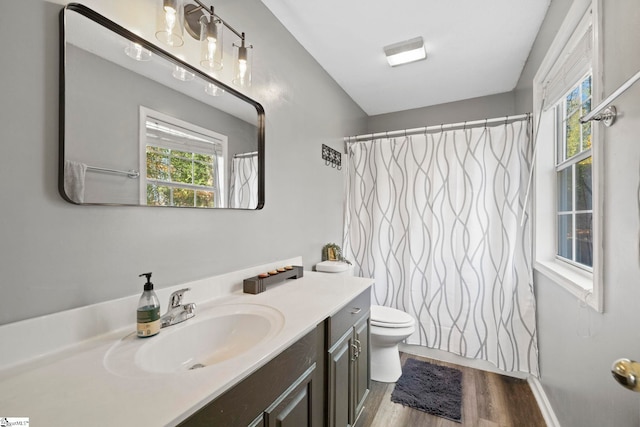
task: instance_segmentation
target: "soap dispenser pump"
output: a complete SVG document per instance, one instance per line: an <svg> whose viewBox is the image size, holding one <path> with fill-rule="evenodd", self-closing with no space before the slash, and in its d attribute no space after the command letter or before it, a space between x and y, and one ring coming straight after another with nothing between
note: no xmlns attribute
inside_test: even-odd
<svg viewBox="0 0 640 427"><path fill-rule="evenodd" d="M159 333L161 328L160 311L160 306L159 301L153 289L153 283L150 281L152 274L151 272L140 274L139 277L146 276L147 281L144 286L144 291L139 300L137 311L137 337L148 337L153 336Z"/></svg>

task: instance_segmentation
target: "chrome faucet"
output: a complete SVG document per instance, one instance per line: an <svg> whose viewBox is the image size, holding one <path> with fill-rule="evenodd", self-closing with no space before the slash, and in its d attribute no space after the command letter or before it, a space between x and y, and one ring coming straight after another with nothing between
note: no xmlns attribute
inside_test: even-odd
<svg viewBox="0 0 640 427"><path fill-rule="evenodd" d="M193 303L182 304L182 299L185 292L190 290L190 288L185 288L172 293L169 300L168 312L161 317L161 326L162 328L177 324L189 319L195 316L195 311L196 305Z"/></svg>

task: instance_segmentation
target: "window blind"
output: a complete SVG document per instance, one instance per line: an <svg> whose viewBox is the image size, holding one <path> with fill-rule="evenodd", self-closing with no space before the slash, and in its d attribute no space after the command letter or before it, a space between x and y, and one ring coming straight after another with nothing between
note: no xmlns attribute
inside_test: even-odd
<svg viewBox="0 0 640 427"><path fill-rule="evenodd" d="M147 145L151 145L164 148L168 148L176 151L191 152L201 154L206 154L223 155L223 147L222 143L217 141L210 136L205 136L193 131L177 127L176 125L164 123L163 121L153 118L148 118L146 122L146 127Z"/></svg>
<svg viewBox="0 0 640 427"><path fill-rule="evenodd" d="M554 104L578 81L591 69L593 54L593 34L592 27L590 24L584 33L570 51L557 61L556 66L551 70L544 86L545 95L544 105L549 106Z"/></svg>

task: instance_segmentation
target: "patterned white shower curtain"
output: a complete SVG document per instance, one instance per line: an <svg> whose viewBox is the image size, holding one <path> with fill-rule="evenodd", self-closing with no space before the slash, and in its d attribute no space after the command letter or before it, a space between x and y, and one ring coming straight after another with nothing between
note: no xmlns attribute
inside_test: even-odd
<svg viewBox="0 0 640 427"><path fill-rule="evenodd" d="M229 196L229 207L233 208L248 209L256 209L258 202L258 163L257 155L245 155L233 158L232 165Z"/></svg>
<svg viewBox="0 0 640 427"><path fill-rule="evenodd" d="M505 124L351 143L348 150L345 219L345 253L361 276L375 278L373 297L376 304L399 308L417 319L416 331L406 342L488 361L505 371L522 371L538 375L535 305L532 280L530 223L525 195L532 156L529 121L525 120Z"/></svg>

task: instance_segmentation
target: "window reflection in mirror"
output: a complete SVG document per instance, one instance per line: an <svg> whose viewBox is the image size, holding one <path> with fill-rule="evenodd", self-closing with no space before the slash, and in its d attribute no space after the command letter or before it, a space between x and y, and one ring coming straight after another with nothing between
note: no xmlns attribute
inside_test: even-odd
<svg viewBox="0 0 640 427"><path fill-rule="evenodd" d="M226 136L184 121L179 120L145 108L141 108L141 132L144 136L141 140L141 161L140 170L144 172L141 176L141 204L157 206L211 207L225 207L226 191L224 176L227 142Z"/></svg>

